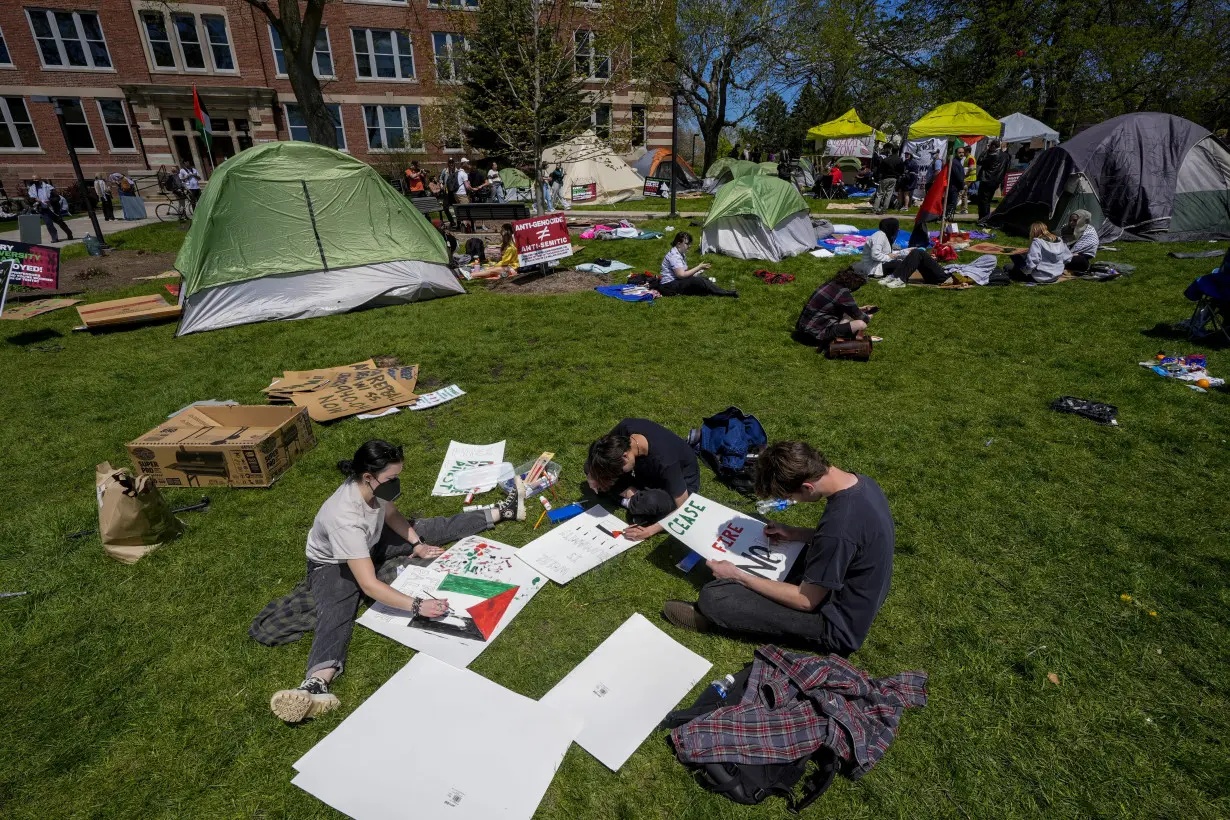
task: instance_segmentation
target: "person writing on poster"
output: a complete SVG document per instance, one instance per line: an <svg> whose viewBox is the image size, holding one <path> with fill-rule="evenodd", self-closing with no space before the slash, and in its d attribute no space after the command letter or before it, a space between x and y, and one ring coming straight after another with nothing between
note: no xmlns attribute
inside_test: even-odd
<svg viewBox="0 0 1230 820"><path fill-rule="evenodd" d="M687 442L666 428L648 419L626 418L590 446L584 470L590 489L599 494L617 498L620 505L626 509L630 526L623 534L629 540L642 540L663 531L657 523L684 504L691 493L700 491L700 475L697 456Z"/></svg>
<svg viewBox="0 0 1230 820"><path fill-rule="evenodd" d="M827 349L830 342L839 339L853 339L867 328L872 315L880 309L875 305L859 306L852 294L868 281L851 266L840 271L831 279L822 284L811 296L797 320L794 338L801 343Z"/></svg>
<svg viewBox="0 0 1230 820"><path fill-rule="evenodd" d="M703 586L695 603L670 599L664 606L664 618L679 627L701 632L715 629L808 641L819 652L848 656L861 647L890 589L895 541L894 521L884 492L872 478L832 467L821 453L802 441L786 441L773 443L758 457L755 468L755 493L764 498L786 498L802 503L827 502L815 530L769 521L763 531L769 540L804 541L807 546L781 582L745 572L726 560L707 561L715 580Z"/></svg>
<svg viewBox="0 0 1230 820"><path fill-rule="evenodd" d="M406 596L377 576L389 559L404 558L424 565L444 552L440 545L493 528L498 522L525 519L525 488L520 479L496 509L467 512L448 517L408 520L393 504L401 494L402 448L382 440L369 440L351 458L336 465L346 479L318 511L306 540L307 576L291 595L267 605L251 626L249 635L268 646L293 641L310 628L314 631L305 680L297 687L276 692L269 702L274 715L291 724L336 708L340 703L328 686L343 670L359 604L365 596L390 607L410 613L413 618L436 618L447 614L447 602ZM312 601L310 624L300 619L307 608L305 597Z"/></svg>

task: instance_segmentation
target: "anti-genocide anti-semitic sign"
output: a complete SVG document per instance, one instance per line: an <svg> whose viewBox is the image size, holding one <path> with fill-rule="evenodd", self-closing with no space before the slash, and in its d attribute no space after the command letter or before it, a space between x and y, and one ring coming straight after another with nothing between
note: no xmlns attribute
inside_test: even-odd
<svg viewBox="0 0 1230 820"><path fill-rule="evenodd" d="M0 262L12 261L9 279L11 283L33 288L54 290L58 288L58 271L59 255L58 250L40 245L34 245L13 241L0 241Z"/></svg>
<svg viewBox="0 0 1230 820"><path fill-rule="evenodd" d="M566 217L562 212L542 217L534 217L513 222L514 242L518 250L518 267L524 267L554 261L571 255L572 251L571 241L567 228Z"/></svg>

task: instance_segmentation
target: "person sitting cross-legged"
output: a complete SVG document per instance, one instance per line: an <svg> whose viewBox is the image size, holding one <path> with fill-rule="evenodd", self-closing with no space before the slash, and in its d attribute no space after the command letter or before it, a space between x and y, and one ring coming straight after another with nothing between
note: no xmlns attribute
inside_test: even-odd
<svg viewBox="0 0 1230 820"><path fill-rule="evenodd" d="M853 295L867 280L851 266L840 271L814 291L797 320L794 338L801 343L827 349L830 342L839 339L853 339L867 327L872 315L879 310L876 305L858 306Z"/></svg>
<svg viewBox="0 0 1230 820"><path fill-rule="evenodd" d="M769 521L764 531L767 538L806 542L806 547L782 581L767 579L738 569L728 560L707 561L716 579L703 587L695 603L669 599L664 606L663 616L675 626L696 631L721 630L754 634L761 637L801 639L820 651L847 656L861 647L890 589L895 538L894 523L885 494L872 478L833 467L811 446L801 441L782 441L770 445L755 462L756 494L805 502L827 501L816 530Z"/></svg>

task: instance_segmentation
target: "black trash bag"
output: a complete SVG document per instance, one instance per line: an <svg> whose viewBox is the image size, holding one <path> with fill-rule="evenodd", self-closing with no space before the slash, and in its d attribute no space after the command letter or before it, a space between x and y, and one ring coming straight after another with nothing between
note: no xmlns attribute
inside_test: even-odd
<svg viewBox="0 0 1230 820"><path fill-rule="evenodd" d="M1051 409L1060 412L1077 414L1103 425L1117 425L1117 407L1108 404L1090 401L1069 396L1064 396L1057 399L1050 405Z"/></svg>

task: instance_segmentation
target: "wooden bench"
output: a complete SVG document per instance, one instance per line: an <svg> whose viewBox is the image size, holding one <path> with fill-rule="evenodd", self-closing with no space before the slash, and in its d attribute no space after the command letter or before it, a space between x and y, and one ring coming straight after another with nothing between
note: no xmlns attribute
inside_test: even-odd
<svg viewBox="0 0 1230 820"><path fill-rule="evenodd" d="M523 203L460 203L453 206L454 214L459 222L468 222L472 226L475 221L482 222L490 221L499 222L506 222L528 218L530 214L529 208Z"/></svg>
<svg viewBox="0 0 1230 820"><path fill-rule="evenodd" d="M411 204L415 207L426 217L430 218L433 213L440 213L443 220L443 207L440 201L436 196L428 196L414 197L410 198Z"/></svg>

